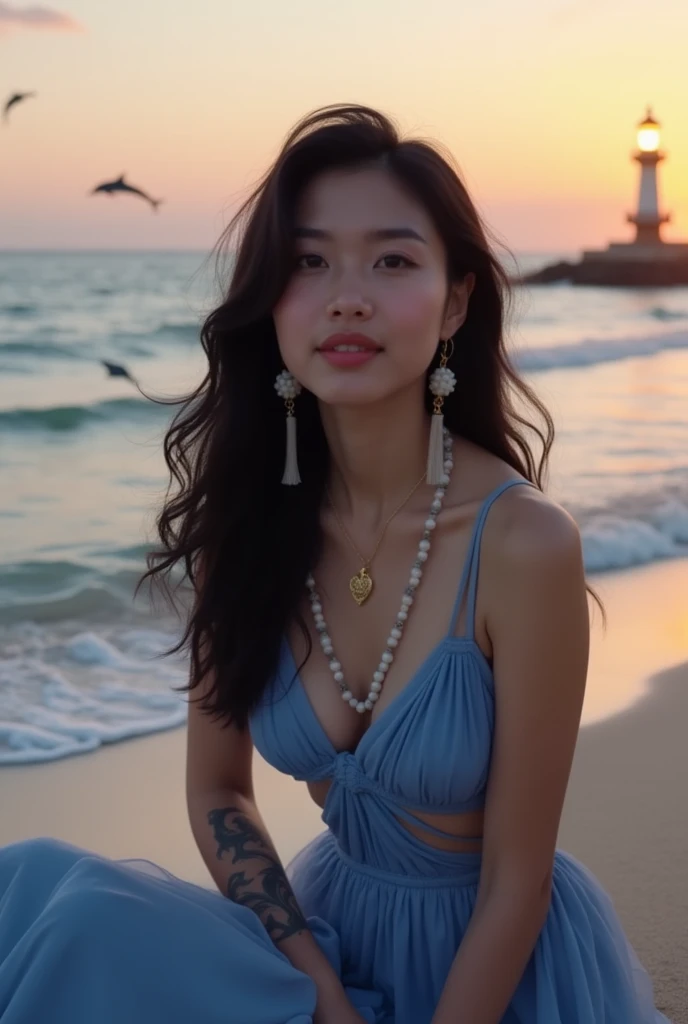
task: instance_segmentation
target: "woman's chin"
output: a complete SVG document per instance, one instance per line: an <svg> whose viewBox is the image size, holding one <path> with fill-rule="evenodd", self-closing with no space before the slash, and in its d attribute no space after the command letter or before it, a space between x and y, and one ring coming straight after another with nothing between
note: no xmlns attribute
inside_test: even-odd
<svg viewBox="0 0 688 1024"><path fill-rule="evenodd" d="M313 392L322 404L331 408L361 408L374 406L383 403L391 398L394 393L388 388L383 388L362 382L348 382L344 385L323 387Z"/></svg>

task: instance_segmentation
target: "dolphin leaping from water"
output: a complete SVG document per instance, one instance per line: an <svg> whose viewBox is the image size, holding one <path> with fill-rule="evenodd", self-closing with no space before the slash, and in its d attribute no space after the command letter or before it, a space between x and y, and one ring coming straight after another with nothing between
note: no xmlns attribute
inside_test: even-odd
<svg viewBox="0 0 688 1024"><path fill-rule="evenodd" d="M123 365L114 363L101 359L100 362L105 367L108 372L108 376L117 377L122 377L128 379L138 386L138 383L129 371Z"/></svg>
<svg viewBox="0 0 688 1024"><path fill-rule="evenodd" d="M123 173L119 178L113 181L103 183L94 188L90 194L105 193L111 196L118 192L136 195L142 198L150 204L155 213L163 200L155 200L144 191L125 182L125 176Z"/></svg>
<svg viewBox="0 0 688 1024"><path fill-rule="evenodd" d="M6 102L3 111L3 119L7 122L11 108L17 104L29 98L35 97L37 94L34 92L26 92L22 93L18 92L11 95Z"/></svg>

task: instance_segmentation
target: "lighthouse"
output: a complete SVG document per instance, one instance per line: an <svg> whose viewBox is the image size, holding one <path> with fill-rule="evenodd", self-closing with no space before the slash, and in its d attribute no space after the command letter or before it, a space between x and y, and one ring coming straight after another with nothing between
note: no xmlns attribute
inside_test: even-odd
<svg viewBox="0 0 688 1024"><path fill-rule="evenodd" d="M640 178L636 213L627 215L626 220L636 227L635 239L628 241L612 241L603 249L584 250L578 262L561 261L516 279L518 284L545 284L558 281L568 281L575 285L633 287L688 286L688 241L665 242L660 235L660 227L671 219L659 211L657 169L667 154L660 151L660 126L649 107L645 117L637 126L637 148L631 155L640 166Z"/></svg>
<svg viewBox="0 0 688 1024"><path fill-rule="evenodd" d="M633 159L639 163L641 169L637 209L635 214L629 214L627 220L636 226L635 245L644 246L661 245L660 226L670 220L670 215L660 214L658 200L657 167L666 155L659 150L660 135L659 130L660 126L653 116L649 107L645 117L638 125L637 136L638 149L633 154Z"/></svg>

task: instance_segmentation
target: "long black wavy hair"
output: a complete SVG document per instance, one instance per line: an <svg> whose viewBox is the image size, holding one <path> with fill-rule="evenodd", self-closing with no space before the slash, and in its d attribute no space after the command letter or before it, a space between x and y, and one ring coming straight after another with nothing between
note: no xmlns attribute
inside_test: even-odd
<svg viewBox="0 0 688 1024"><path fill-rule="evenodd" d="M296 622L307 635L300 609L307 573L318 561L322 540L319 518L330 458L315 397L304 390L298 408L300 487L282 486L284 409L272 386L282 367L272 314L293 273L295 212L301 194L314 177L328 170L375 165L393 175L427 210L446 247L449 283L473 271L476 279L466 318L450 361L458 383L444 405L445 422L452 432L498 456L541 489L554 433L551 416L511 364L505 345L504 322L510 293L508 276L491 249L485 228L450 156L428 140L402 138L395 124L382 113L361 105L334 105L313 111L291 129L277 158L238 211L218 243L217 257L234 256L234 266L222 303L206 317L200 334L208 365L203 382L181 402L164 439L164 455L170 474L166 497L155 522L162 547L147 554L147 570L138 582L158 582L176 607L169 576L180 562L194 594L183 637L167 654L189 648L191 666L187 692L203 684L202 708L218 718L243 728L278 663L281 642L288 626Z"/></svg>

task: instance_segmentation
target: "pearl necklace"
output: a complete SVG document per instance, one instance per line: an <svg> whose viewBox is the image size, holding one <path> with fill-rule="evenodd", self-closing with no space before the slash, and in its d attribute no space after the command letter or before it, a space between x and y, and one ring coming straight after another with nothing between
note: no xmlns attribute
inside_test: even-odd
<svg viewBox="0 0 688 1024"><path fill-rule="evenodd" d="M378 667L374 673L367 698L360 702L346 686L341 664L336 657L323 611L322 603L317 591L313 575L309 574L306 580L316 630L319 634L321 646L329 661L329 666L342 698L346 702L360 714L372 710L379 697L387 673L394 658L394 649L398 646L423 573L422 567L427 558L431 546L430 539L440 513L453 466L451 435L444 428L444 471L439 485L435 491L428 518L425 522L423 534L407 585L402 596L401 607L397 614Z"/></svg>

